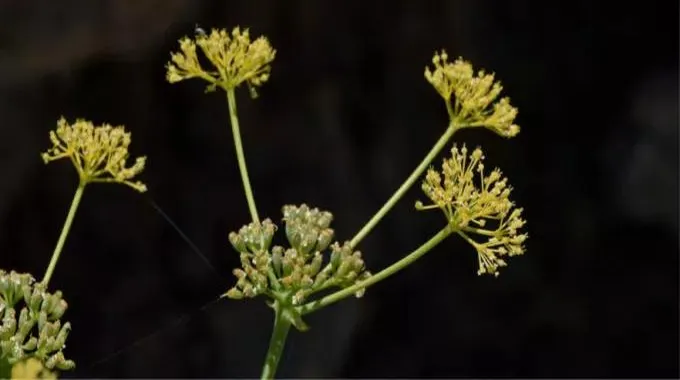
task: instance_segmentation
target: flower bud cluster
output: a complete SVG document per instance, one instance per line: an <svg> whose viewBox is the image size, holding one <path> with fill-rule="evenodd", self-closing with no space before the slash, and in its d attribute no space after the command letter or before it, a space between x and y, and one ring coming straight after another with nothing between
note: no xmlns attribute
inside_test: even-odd
<svg viewBox="0 0 680 380"><path fill-rule="evenodd" d="M70 370L76 365L73 361L65 359L63 352L66 340L71 329L71 325L67 322L62 324L60 320L67 308L67 304L62 298L62 292L49 293L41 283L36 283L33 277L29 274L20 274L13 271L9 273L0 270L0 314L2 318L0 322L0 358L7 360L10 365L30 357L38 358L47 369Z"/></svg>
<svg viewBox="0 0 680 380"><path fill-rule="evenodd" d="M229 235L229 239L232 245L240 254L241 264L242 268L234 269L233 273L238 280L236 286L229 291L226 295L237 299L245 297L251 298L270 291L270 286L268 278L271 266L271 262L272 258L269 249L275 232L277 228L270 219L266 219L260 223L252 223L241 228L238 233L232 232Z"/></svg>
<svg viewBox="0 0 680 380"><path fill-rule="evenodd" d="M366 269L360 252L352 250L349 244L331 243L335 233L330 227L333 218L332 214L303 204L299 206L288 205L283 207L285 233L290 246L288 249L277 245L270 248L276 227L268 218L260 224L252 223L241 228L238 233L232 232L229 236L231 244L241 255L242 267L233 270L238 283L224 295L234 299L248 298L263 294L272 297L283 294L290 298L291 305L303 304L311 294L332 287L349 287L371 275ZM359 298L364 291L356 293ZM323 254L330 249L330 255Z"/></svg>

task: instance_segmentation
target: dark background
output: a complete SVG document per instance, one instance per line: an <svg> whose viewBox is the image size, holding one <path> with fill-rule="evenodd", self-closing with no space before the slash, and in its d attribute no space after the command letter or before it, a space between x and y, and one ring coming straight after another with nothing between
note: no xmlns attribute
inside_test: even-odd
<svg viewBox="0 0 680 380"><path fill-rule="evenodd" d="M205 28L249 26L253 35L266 34L278 51L271 78L255 102L239 91L239 110L248 164L260 214L279 220L282 204L303 202L335 212L336 237L348 240L400 184L444 131L447 119L443 103L422 75L435 50L443 48L497 74L519 112L520 136L507 141L486 130L462 131L453 139L486 148L487 166L501 166L514 188L514 199L524 208L530 236L526 255L512 259L499 278L478 277L474 250L452 237L407 270L370 289L362 300L346 300L309 317L310 332L292 332L278 374L282 377L582 377L678 377L678 3L674 1L617 2L569 1L193 1L185 0L111 1L16 1L0 0L0 224L0 267L33 273L42 278L76 186L76 173L66 161L44 166L38 154L49 147L48 133L60 116L126 125L133 134L132 155L148 154L148 166L142 177L151 190L143 196L123 186L88 186L51 286L62 290L71 307L65 317L74 327L65 352L79 367L67 377L257 377L268 343L272 314L261 300L210 302L231 286L238 259L226 235L249 221L231 139L225 97L218 93L204 95L201 81L166 84L164 66L179 37L192 33L196 22ZM376 272L424 242L441 227L441 215L413 211L413 202L424 197L415 187L360 247L370 268ZM149 203L153 198L203 252L211 264L207 265Z"/></svg>

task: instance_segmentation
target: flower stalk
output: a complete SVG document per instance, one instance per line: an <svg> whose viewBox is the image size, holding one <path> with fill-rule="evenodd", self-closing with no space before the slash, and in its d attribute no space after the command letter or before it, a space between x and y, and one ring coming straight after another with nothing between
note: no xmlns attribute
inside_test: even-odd
<svg viewBox="0 0 680 380"><path fill-rule="evenodd" d="M235 92L233 88L226 89L227 94L228 104L232 129L232 133L237 157L237 159L245 194L252 220L255 224L260 222L247 169L240 131L237 112Z"/></svg>
<svg viewBox="0 0 680 380"><path fill-rule="evenodd" d="M42 284L47 288L49 282L53 274L62 251L66 240L85 189L86 183L81 181L77 188L60 235L54 250L47 269L42 281Z"/></svg>
<svg viewBox="0 0 680 380"><path fill-rule="evenodd" d="M273 307L275 311L273 329L268 350L266 354L265 361L262 369L261 378L262 380L274 378L284 349L288 333L292 325L290 321L284 315L285 311L277 301Z"/></svg>

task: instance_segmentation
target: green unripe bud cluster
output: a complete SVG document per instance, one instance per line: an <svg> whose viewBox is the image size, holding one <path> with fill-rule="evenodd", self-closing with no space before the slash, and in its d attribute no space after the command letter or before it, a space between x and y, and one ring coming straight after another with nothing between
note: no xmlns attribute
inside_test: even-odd
<svg viewBox="0 0 680 380"><path fill-rule="evenodd" d="M40 360L47 369L69 370L75 367L75 362L65 359L62 351L71 328L68 322L62 324L61 319L67 308L67 304L62 298L62 292L48 293L42 283L36 283L34 278L29 274L20 274L13 271L9 273L0 270L0 315L2 319L0 323L0 360L6 360L10 365L30 357L34 357Z"/></svg>
<svg viewBox="0 0 680 380"><path fill-rule="evenodd" d="M237 279L237 284L224 295L230 298L239 299L246 297L250 298L263 294L275 299L283 298L292 305L302 305L311 294L333 287L349 287L371 275L366 269L360 252L352 250L349 244L332 243L335 233L330 227L333 218L332 213L303 205L300 206L289 205L283 206L283 219L285 226L285 233L290 247L274 246L270 248L277 227L267 218L261 224L253 223L241 228L238 233L232 232L229 236L231 244L241 255L241 268L237 268L233 272ZM356 293L357 297L363 296L363 290Z"/></svg>

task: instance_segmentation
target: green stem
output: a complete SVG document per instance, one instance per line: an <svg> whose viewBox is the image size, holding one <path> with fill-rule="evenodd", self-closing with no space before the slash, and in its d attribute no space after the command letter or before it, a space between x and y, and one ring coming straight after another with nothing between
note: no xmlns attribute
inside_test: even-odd
<svg viewBox="0 0 680 380"><path fill-rule="evenodd" d="M79 185L76 191L73 199L59 238L56 246L54 250L48 267L41 283L47 287L47 286L53 274L66 240L68 234L74 219L75 215L83 194L86 184L84 181L80 181Z"/></svg>
<svg viewBox="0 0 680 380"><path fill-rule="evenodd" d="M237 113L235 93L234 88L226 89L233 137L236 150L237 158L245 193L252 220L258 224L260 223L250 182L246 165L244 153L240 134L239 123Z"/></svg>
<svg viewBox="0 0 680 380"><path fill-rule="evenodd" d="M318 301L314 301L299 307L298 311L302 314L307 314L334 303L354 294L361 289L366 288L398 272L413 263L433 248L444 239L455 231L450 225L448 225L440 231L434 236L414 251L405 257L388 267L366 279L350 287L346 288L324 297Z"/></svg>
<svg viewBox="0 0 680 380"><path fill-rule="evenodd" d="M350 245L353 249L359 244L402 197L420 177L443 148L458 128L454 123L451 123L445 132L426 156L411 174L405 181L382 207L350 241Z"/></svg>
<svg viewBox="0 0 680 380"><path fill-rule="evenodd" d="M280 305L275 305L275 317L273 329L268 350L266 356L264 365L262 369L261 379L273 379L275 375L285 344L288 333L291 327L291 323L284 315L284 311L280 307Z"/></svg>

